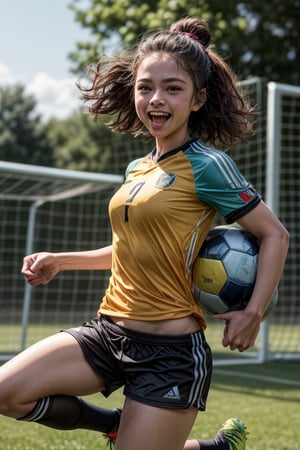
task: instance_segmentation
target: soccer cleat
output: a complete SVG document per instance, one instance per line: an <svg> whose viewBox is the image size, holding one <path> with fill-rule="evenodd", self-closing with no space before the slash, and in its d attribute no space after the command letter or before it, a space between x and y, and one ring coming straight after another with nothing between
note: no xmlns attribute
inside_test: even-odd
<svg viewBox="0 0 300 450"><path fill-rule="evenodd" d="M218 434L220 433L224 438L228 444L230 450L245 450L248 431L247 433L245 424L238 418L231 418L226 421L219 430Z"/></svg>
<svg viewBox="0 0 300 450"><path fill-rule="evenodd" d="M117 431L113 431L115 432L110 432L106 434L104 434L104 436L107 442L106 443L106 449L111 450L113 450L116 441L117 435Z"/></svg>
<svg viewBox="0 0 300 450"><path fill-rule="evenodd" d="M106 448L110 450L113 450L117 437L118 429L120 421L121 414L122 412L122 408L117 408L113 411L116 413L117 417L117 423L113 431L103 434L107 442Z"/></svg>

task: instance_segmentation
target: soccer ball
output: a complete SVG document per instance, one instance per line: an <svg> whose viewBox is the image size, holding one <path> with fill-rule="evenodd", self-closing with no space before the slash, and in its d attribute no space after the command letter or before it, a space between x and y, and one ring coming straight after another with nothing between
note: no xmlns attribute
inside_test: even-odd
<svg viewBox="0 0 300 450"><path fill-rule="evenodd" d="M195 298L198 304L206 311L213 314L223 313L234 310L240 310L245 308L251 296L254 286L256 277L258 257L260 244L257 238L244 230L236 227L224 226L220 226L212 229L209 233L200 250L193 267L193 279L195 287ZM270 314L277 301L277 289L263 317L265 317Z"/></svg>

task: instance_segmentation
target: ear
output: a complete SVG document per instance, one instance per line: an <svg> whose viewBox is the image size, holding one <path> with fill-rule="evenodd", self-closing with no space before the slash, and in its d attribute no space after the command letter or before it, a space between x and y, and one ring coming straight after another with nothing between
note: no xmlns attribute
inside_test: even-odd
<svg viewBox="0 0 300 450"><path fill-rule="evenodd" d="M206 92L206 88L202 88L199 93L195 99L195 103L192 106L192 111L197 111L205 104L207 97Z"/></svg>

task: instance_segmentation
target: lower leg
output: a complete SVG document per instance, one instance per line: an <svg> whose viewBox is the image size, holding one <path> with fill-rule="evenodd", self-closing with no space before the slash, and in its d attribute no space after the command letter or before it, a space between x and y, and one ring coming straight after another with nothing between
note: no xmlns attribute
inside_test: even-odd
<svg viewBox="0 0 300 450"><path fill-rule="evenodd" d="M61 395L57 395L40 399L30 413L18 420L35 422L49 427L63 430L78 429L88 429L107 433L118 428L120 417L120 409L114 409L114 410L97 407L80 398L71 396Z"/></svg>
<svg viewBox="0 0 300 450"><path fill-rule="evenodd" d="M246 446L247 434L246 428L243 422L237 418L233 418L227 420L222 426L216 436L213 440L190 440L186 441L185 445L183 450L245 450Z"/></svg>
<svg viewBox="0 0 300 450"><path fill-rule="evenodd" d="M184 446L183 450L229 450L229 448L228 444L224 439L224 441L216 439L210 440L198 440L195 439L191 440L187 440Z"/></svg>
<svg viewBox="0 0 300 450"><path fill-rule="evenodd" d="M200 450L200 444L198 440L194 439L192 440L187 440L184 446L183 450Z"/></svg>

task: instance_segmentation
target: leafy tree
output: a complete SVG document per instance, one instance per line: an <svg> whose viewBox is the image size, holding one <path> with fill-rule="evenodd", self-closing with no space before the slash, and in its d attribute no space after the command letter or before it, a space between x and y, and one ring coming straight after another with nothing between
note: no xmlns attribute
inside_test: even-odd
<svg viewBox="0 0 300 450"><path fill-rule="evenodd" d="M145 1L137 0L71 0L70 7L74 12L75 19L81 26L90 30L91 34L91 41L78 43L75 51L69 55L75 65L73 71L81 71L88 65L95 63L104 52L111 52L132 44L146 31L168 27L174 21L184 16L188 15L200 17L209 22L213 33L213 40L218 50L224 55L230 57L241 77L260 76L270 80L294 84L299 84L299 71L296 63L299 58L299 43L300 0L290 0L286 2L279 0L273 0L266 2L259 0L245 0L241 3L234 0L188 0L149 0Z"/></svg>
<svg viewBox="0 0 300 450"><path fill-rule="evenodd" d="M51 146L47 136L47 127L42 123L39 115L35 114L34 110L36 103L33 96L24 94L24 87L20 85L0 89L0 159L2 160L23 163L49 166L53 166L53 154Z"/></svg>
<svg viewBox="0 0 300 450"><path fill-rule="evenodd" d="M60 168L108 173L123 173L130 159L132 159L143 154L144 150L144 142L140 139L135 139L129 135L122 135L115 133L108 129L105 123L109 121L109 117L102 117L95 121L91 115L86 114L82 111L73 114L64 120L60 121L54 119L49 122L49 136L54 150L55 166Z"/></svg>

